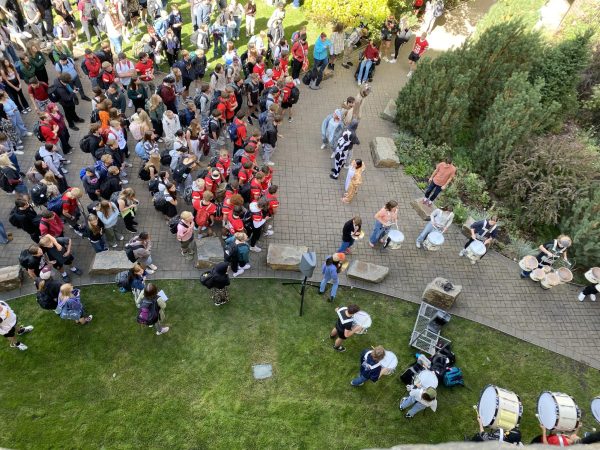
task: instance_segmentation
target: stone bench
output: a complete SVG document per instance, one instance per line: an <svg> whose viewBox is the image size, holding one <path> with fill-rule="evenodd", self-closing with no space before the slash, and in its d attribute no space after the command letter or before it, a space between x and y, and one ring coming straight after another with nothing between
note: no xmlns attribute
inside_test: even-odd
<svg viewBox="0 0 600 450"><path fill-rule="evenodd" d="M396 168L400 166L399 158L396 152L396 146L392 138L385 137L376 137L371 141L370 146L371 154L375 168Z"/></svg>
<svg viewBox="0 0 600 450"><path fill-rule="evenodd" d="M302 255L308 251L308 247L304 246L298 246L283 244L269 244L267 256L267 264L271 269L275 270L300 271L299 266Z"/></svg>
<svg viewBox="0 0 600 450"><path fill-rule="evenodd" d="M353 260L349 265L347 271L347 276L350 278L357 279L373 283L380 283L385 279L389 272L389 268L371 263L357 260Z"/></svg>
<svg viewBox="0 0 600 450"><path fill-rule="evenodd" d="M224 252L220 237L212 236L214 237L208 237L196 240L196 268L201 269L211 268L214 265L224 261Z"/></svg>
<svg viewBox="0 0 600 450"><path fill-rule="evenodd" d="M21 269L19 265L13 265L0 268L0 292L8 291L19 288L22 281L20 273Z"/></svg>
<svg viewBox="0 0 600 450"><path fill-rule="evenodd" d="M409 203L417 213L422 220L428 221L430 220L430 216L433 211L435 206L430 206L422 202L422 197L417 199L413 200Z"/></svg>
<svg viewBox="0 0 600 450"><path fill-rule="evenodd" d="M387 104L384 110L381 114L381 119L382 117L385 121L386 120L394 122L395 121L396 113L396 108L397 110L395 99L390 99Z"/></svg>
<svg viewBox="0 0 600 450"><path fill-rule="evenodd" d="M444 278L438 277L427 285L422 295L423 299L433 306L446 310L450 309L453 305L456 299L462 290L462 286L453 284L453 288L449 291L445 291L442 286L450 280Z"/></svg>
<svg viewBox="0 0 600 450"><path fill-rule="evenodd" d="M96 253L89 271L89 275L97 275L116 274L122 271L128 270L134 265L127 257L125 251L103 251L105 252Z"/></svg>

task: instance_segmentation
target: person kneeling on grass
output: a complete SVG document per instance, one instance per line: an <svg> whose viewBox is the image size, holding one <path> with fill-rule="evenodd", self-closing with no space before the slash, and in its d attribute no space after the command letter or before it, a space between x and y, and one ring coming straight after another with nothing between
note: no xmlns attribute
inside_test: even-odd
<svg viewBox="0 0 600 450"><path fill-rule="evenodd" d="M34 327L32 326L27 326L23 327L17 325L17 316L7 303L0 301L0 335L4 336L9 342L11 348L16 348L22 351L26 351L28 347L24 344L17 340L16 336L21 336L32 331Z"/></svg>
<svg viewBox="0 0 600 450"><path fill-rule="evenodd" d="M138 308L137 322L143 325L152 326L155 328L157 336L165 333L169 331L170 327L162 327L161 323L164 319L164 309L167 307L165 301L159 296L157 287L153 283L149 283L144 287L143 296L140 300Z"/></svg>
<svg viewBox="0 0 600 450"><path fill-rule="evenodd" d="M80 293L79 289L74 289L73 285L69 283L66 283L61 286L58 298L58 304L55 311L57 315L59 315L61 319L72 320L79 324L84 325L92 321L93 317L92 315L86 315L84 308L81 302Z"/></svg>
<svg viewBox="0 0 600 450"><path fill-rule="evenodd" d="M351 385L356 387L361 386L368 380L375 382L383 375L389 374L389 369L382 367L381 362L385 356L385 349L381 346L377 346L371 349L364 349L361 354L360 359L360 366L359 375L351 381Z"/></svg>
<svg viewBox="0 0 600 450"><path fill-rule="evenodd" d="M426 388L418 387L412 387L408 396L403 398L400 403L399 408L401 411L407 408L411 408L405 415L406 418L411 418L419 412L429 407L435 412L437 408L436 390L431 387Z"/></svg>

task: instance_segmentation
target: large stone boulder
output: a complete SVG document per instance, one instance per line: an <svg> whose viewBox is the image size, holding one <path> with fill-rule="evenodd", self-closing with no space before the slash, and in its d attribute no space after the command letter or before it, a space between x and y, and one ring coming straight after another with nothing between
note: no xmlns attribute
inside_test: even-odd
<svg viewBox="0 0 600 450"><path fill-rule="evenodd" d="M308 251L308 247L304 246L298 246L283 244L269 244L267 256L267 265L271 268L275 270L300 271L299 266L302 255Z"/></svg>
<svg viewBox="0 0 600 450"><path fill-rule="evenodd" d="M370 144L371 154L375 167L382 168L397 168L400 164L396 151L396 146L392 138L385 137L375 137Z"/></svg>
<svg viewBox="0 0 600 450"><path fill-rule="evenodd" d="M462 226L461 230L463 234L464 235L468 238L471 238L471 226L475 221L470 215L465 221Z"/></svg>
<svg viewBox="0 0 600 450"><path fill-rule="evenodd" d="M430 206L422 202L422 197L417 199L413 200L409 203L417 213L422 220L428 221L430 220L430 216L434 209L434 205Z"/></svg>
<svg viewBox="0 0 600 450"><path fill-rule="evenodd" d="M357 279L373 283L380 283L385 279L389 272L389 268L371 263L358 260L353 260L349 265L347 271L347 277Z"/></svg>
<svg viewBox="0 0 600 450"><path fill-rule="evenodd" d="M196 268L201 269L210 268L216 264L224 261L224 253L220 238L215 236L211 237L208 237L196 240Z"/></svg>
<svg viewBox="0 0 600 450"><path fill-rule="evenodd" d="M8 291L19 288L21 285L20 265L13 265L0 268L0 292Z"/></svg>
<svg viewBox="0 0 600 450"><path fill-rule="evenodd" d="M428 303L441 309L447 310L451 308L462 289L462 285L456 285L452 284L452 289L446 291L443 287L447 283L451 283L446 278L437 277L427 285L422 295L423 299Z"/></svg>
<svg viewBox="0 0 600 450"><path fill-rule="evenodd" d="M115 274L125 270L129 270L133 264L127 257L126 253L123 251L103 251L105 252L96 253L89 271L89 275L98 275Z"/></svg>
<svg viewBox="0 0 600 450"><path fill-rule="evenodd" d="M395 119L396 115L396 108L397 110L395 99L391 98L388 102L381 116L384 120L392 121L392 123Z"/></svg>

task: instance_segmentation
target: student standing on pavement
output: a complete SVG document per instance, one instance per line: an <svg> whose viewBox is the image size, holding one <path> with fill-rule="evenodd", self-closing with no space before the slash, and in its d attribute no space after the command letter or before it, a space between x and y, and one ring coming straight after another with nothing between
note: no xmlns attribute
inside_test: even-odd
<svg viewBox="0 0 600 450"><path fill-rule="evenodd" d="M267 120L267 123L264 125L261 136L262 152L262 156L263 162L267 165L271 166L275 165L271 158L275 150L277 143L278 135L278 131L277 126L282 122L282 116L280 114L273 116L273 120Z"/></svg>
<svg viewBox="0 0 600 450"><path fill-rule="evenodd" d="M417 37L412 50L408 57L410 70L407 75L408 77L412 76L418 62L421 57L427 49L429 45L426 39L428 33L422 33L421 36Z"/></svg>
<svg viewBox="0 0 600 450"><path fill-rule="evenodd" d="M362 225L362 220L359 216L355 216L350 220L345 223L342 230L342 243L338 249L338 253L352 254L350 248L354 243L355 239L360 237Z"/></svg>
<svg viewBox="0 0 600 450"><path fill-rule="evenodd" d="M291 51L292 55L291 70L291 75L295 83L298 84L300 83L299 76L301 71L308 69L308 44L306 41L307 37L305 32L301 32L299 37L293 45Z"/></svg>
<svg viewBox="0 0 600 450"><path fill-rule="evenodd" d="M70 271L78 275L82 275L83 272L80 269L73 265L74 261L74 256L72 253L72 240L69 238L60 237L56 238L48 234L46 234L40 238L39 245L45 256L46 261L54 267L57 271L61 272L63 280L67 283L71 280L66 270L62 270L64 266L71 266Z"/></svg>
<svg viewBox="0 0 600 450"><path fill-rule="evenodd" d="M384 207L377 212L374 217L376 220L374 229L369 239L369 244L373 249L378 241L383 243L382 237L394 223L397 223L398 205L397 201L391 200L386 203Z"/></svg>
<svg viewBox="0 0 600 450"><path fill-rule="evenodd" d="M401 19L394 37L394 54L393 58L388 62L392 63L396 63L400 47L411 39L412 35L406 17L402 17Z"/></svg>
<svg viewBox="0 0 600 450"><path fill-rule="evenodd" d="M315 42L313 54L314 62L312 78L309 87L316 90L320 89L320 84L322 80L324 71L328 63L328 56L329 50L333 43L327 38L327 34L323 32Z"/></svg>
<svg viewBox="0 0 600 450"><path fill-rule="evenodd" d="M437 231L443 233L445 233L453 221L454 215L453 210L451 206L443 206L436 209L430 214L430 220L419 235L416 241L416 247L420 249L423 242L432 231Z"/></svg>
<svg viewBox="0 0 600 450"><path fill-rule="evenodd" d="M353 160L348 171L345 184L345 191L346 191L342 200L343 203L350 203L355 195L359 187L362 183L362 176L365 169L365 165L361 159Z"/></svg>
<svg viewBox="0 0 600 450"><path fill-rule="evenodd" d="M25 351L29 347L17 340L17 336L21 336L32 331L35 328L31 325L27 326L18 326L18 319L15 313L7 303L0 301L0 334L8 340L11 348L17 348L18 350Z"/></svg>

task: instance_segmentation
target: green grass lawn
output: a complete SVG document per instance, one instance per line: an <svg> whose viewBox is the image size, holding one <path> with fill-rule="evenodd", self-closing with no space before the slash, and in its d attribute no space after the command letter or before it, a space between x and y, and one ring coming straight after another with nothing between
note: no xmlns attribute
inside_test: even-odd
<svg viewBox="0 0 600 450"><path fill-rule="evenodd" d="M23 448L354 448L387 447L395 444L457 440L477 429L472 405L478 402L480 390L489 382L518 392L524 404L523 439L530 440L539 430L534 414L539 393L547 389L572 394L586 413L600 383L599 372L469 321L453 318L444 334L453 340L458 365L463 369L468 388L440 388L438 413L427 410L408 422L398 410L398 401L405 391L396 375L354 389L349 383L357 372L360 351L378 343L395 352L399 359L398 373L414 361L414 352L407 344L417 311L416 305L357 290L340 290L339 303L355 302L372 315L373 325L367 334L349 339L346 353L333 352L328 334L335 320L334 307L311 289L306 296L305 315L298 318L299 294L275 281L234 280L230 304L217 308L211 304L207 290L195 281L158 282L170 298L167 313L168 334L157 337L152 330L135 324L136 311L130 294L121 294L112 286L83 287L82 300L94 319L91 325L83 327L59 320L53 312L41 310L31 296L11 302L24 324L33 324L36 329L22 340L30 347L26 352L15 351L3 342L0 348L2 390L0 394L0 420L3 424L0 447ZM270 380L254 381L250 367L257 363L273 363L274 375ZM583 414L588 431L593 422L592 414Z"/></svg>

